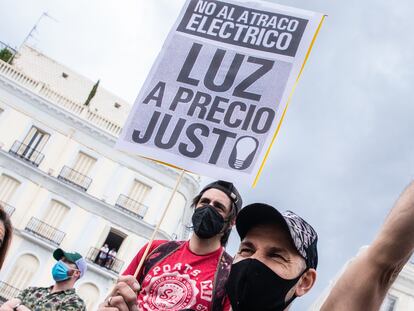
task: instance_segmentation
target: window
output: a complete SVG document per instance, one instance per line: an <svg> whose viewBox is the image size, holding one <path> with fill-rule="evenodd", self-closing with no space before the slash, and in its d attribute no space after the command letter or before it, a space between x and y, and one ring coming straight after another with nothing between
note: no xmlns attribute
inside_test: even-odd
<svg viewBox="0 0 414 311"><path fill-rule="evenodd" d="M21 290L26 288L30 283L34 275L39 267L39 263L38 259L34 256L30 254L25 254L18 258L10 274L9 275L6 283L12 286Z"/></svg>
<svg viewBox="0 0 414 311"><path fill-rule="evenodd" d="M112 227L104 242L100 248L92 248L91 256L88 255L88 259L93 262L105 268L113 271L119 273L124 263L124 262L118 259L118 252L126 237L124 233Z"/></svg>
<svg viewBox="0 0 414 311"><path fill-rule="evenodd" d="M32 127L29 132L24 139L23 142L15 141L12 147L9 151L12 154L18 157L27 161L31 164L35 166L39 166L45 156L41 152L47 141L50 135L47 133L35 127Z"/></svg>
<svg viewBox="0 0 414 311"><path fill-rule="evenodd" d="M89 174L93 167L96 162L96 159L91 157L86 154L82 152L79 152L78 157L72 169L86 176Z"/></svg>
<svg viewBox="0 0 414 311"><path fill-rule="evenodd" d="M107 236L107 237L104 242L103 245L107 245L109 249L110 250L114 249L117 253L126 237L126 235L122 232L113 228L112 227L110 231Z"/></svg>
<svg viewBox="0 0 414 311"><path fill-rule="evenodd" d="M23 154L29 153L33 153L36 150L40 152L42 150L46 143L50 135L47 133L33 126L28 133L23 141L24 146L26 149Z"/></svg>
<svg viewBox="0 0 414 311"><path fill-rule="evenodd" d="M85 283L81 285L80 285L78 289L78 293L79 295L84 301L86 305L86 309L89 310L94 310L95 305L98 300L99 302L99 291L98 287L91 283Z"/></svg>
<svg viewBox="0 0 414 311"><path fill-rule="evenodd" d="M96 162L96 159L89 156L83 152L79 152L78 156L73 166L73 167L64 166L61 171L58 177L60 179L79 188L84 191L87 191L92 181L92 179L88 176L93 167Z"/></svg>
<svg viewBox="0 0 414 311"><path fill-rule="evenodd" d="M397 297L391 295L387 295L386 299L385 299L381 308L380 311L396 311L397 309L396 310Z"/></svg>
<svg viewBox="0 0 414 311"><path fill-rule="evenodd" d="M151 189L151 187L137 180L134 180L133 185L132 185L128 195L128 197L137 202L142 203L144 202L148 194Z"/></svg>
<svg viewBox="0 0 414 311"><path fill-rule="evenodd" d="M120 194L117 201L115 205L117 207L123 211L131 215L140 219L143 219L145 215L148 208L144 203L148 194L151 189L151 187L137 180L134 180L132 185L128 193L129 194Z"/></svg>
<svg viewBox="0 0 414 311"><path fill-rule="evenodd" d="M13 178L3 174L3 175L0 176L0 201L7 203L10 202L11 199L13 195L19 186L20 184L18 181Z"/></svg>
<svg viewBox="0 0 414 311"><path fill-rule="evenodd" d="M69 211L69 208L65 205L57 201L53 200L52 200L47 210L46 211L42 221L51 226L55 228L59 228L65 217Z"/></svg>

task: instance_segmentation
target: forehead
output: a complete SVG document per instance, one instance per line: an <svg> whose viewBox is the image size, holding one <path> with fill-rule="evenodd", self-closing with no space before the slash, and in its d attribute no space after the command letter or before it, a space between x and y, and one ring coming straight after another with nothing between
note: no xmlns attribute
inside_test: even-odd
<svg viewBox="0 0 414 311"><path fill-rule="evenodd" d="M205 191L202 195L200 199L207 198L211 200L212 201L217 201L221 203L226 206L231 206L231 201L227 194L220 190L213 188Z"/></svg>
<svg viewBox="0 0 414 311"><path fill-rule="evenodd" d="M264 250L268 249L273 248L283 249L293 256L301 257L294 245L291 237L286 229L276 224L262 224L252 227L248 232L242 242L248 242L253 244L257 250L263 249Z"/></svg>

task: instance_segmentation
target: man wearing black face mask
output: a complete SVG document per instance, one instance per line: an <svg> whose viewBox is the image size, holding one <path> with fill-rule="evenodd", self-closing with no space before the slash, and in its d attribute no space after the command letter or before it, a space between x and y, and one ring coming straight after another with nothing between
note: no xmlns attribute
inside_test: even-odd
<svg viewBox="0 0 414 311"><path fill-rule="evenodd" d="M229 235L237 214L242 204L241 196L232 183L221 181L216 181L206 186L193 200L194 212L192 219L194 233L188 241L154 241L151 247L150 252L136 280L132 277L144 253L145 245L138 253L120 279L111 294L100 307L100 311L129 310L151 311L162 310L182 310L219 311L229 308L229 303L225 299L224 287L230 270L232 259L224 250ZM137 293L139 287L139 283L142 289Z"/></svg>
<svg viewBox="0 0 414 311"><path fill-rule="evenodd" d="M282 311L287 310L294 299L307 293L313 285L316 279L316 269L318 260L317 251L317 235L314 229L299 216L290 211L281 213L271 206L259 203L255 203L247 206L241 210L236 221L236 227L242 241L238 252L235 258L226 286L227 294L233 311Z"/></svg>

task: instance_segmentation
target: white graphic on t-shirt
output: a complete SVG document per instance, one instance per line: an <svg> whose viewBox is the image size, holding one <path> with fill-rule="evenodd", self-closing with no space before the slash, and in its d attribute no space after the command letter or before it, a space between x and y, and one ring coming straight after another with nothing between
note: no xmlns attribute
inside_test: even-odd
<svg viewBox="0 0 414 311"><path fill-rule="evenodd" d="M201 298L206 300L207 301L211 302L213 293L213 284L211 280L205 280L207 281L200 282L201 292Z"/></svg>
<svg viewBox="0 0 414 311"><path fill-rule="evenodd" d="M179 310L191 307L195 304L197 295L199 291L196 286L196 281L190 279L190 276L186 274L182 275L177 272L172 272L174 273L165 274L152 278L151 282L144 289L147 294L144 297L144 306L146 310L156 311L165 310Z"/></svg>

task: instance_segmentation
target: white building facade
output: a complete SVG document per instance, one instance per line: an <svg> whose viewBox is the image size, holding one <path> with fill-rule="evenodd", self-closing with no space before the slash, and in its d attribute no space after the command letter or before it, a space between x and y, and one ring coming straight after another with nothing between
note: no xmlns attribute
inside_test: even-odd
<svg viewBox="0 0 414 311"><path fill-rule="evenodd" d="M88 272L77 284L78 293L85 299L89 310L94 310L99 302L103 300L120 273L148 240L174 188L179 172L172 168L113 149L115 142L130 109L129 104L99 86L95 95L89 105L83 105L95 82L87 79L29 47L25 45L11 65L0 60L0 202L10 215L15 230L12 243L5 264L0 272L0 299L9 299L28 286L47 286L52 284L51 271L54 261L51 254L56 247L81 253L88 261ZM159 239L187 239L191 215L191 201L199 189L199 177L186 173L158 234ZM100 248L105 244L116 251L116 257L99 261Z"/></svg>
<svg viewBox="0 0 414 311"><path fill-rule="evenodd" d="M398 276L396 280L393 284L388 293L380 310L379 311L414 311L414 262L408 262ZM336 281L344 272L346 268L352 261L352 259L348 261L337 276L324 291L311 307L308 311L319 311L329 294ZM360 252L367 248L363 247Z"/></svg>

